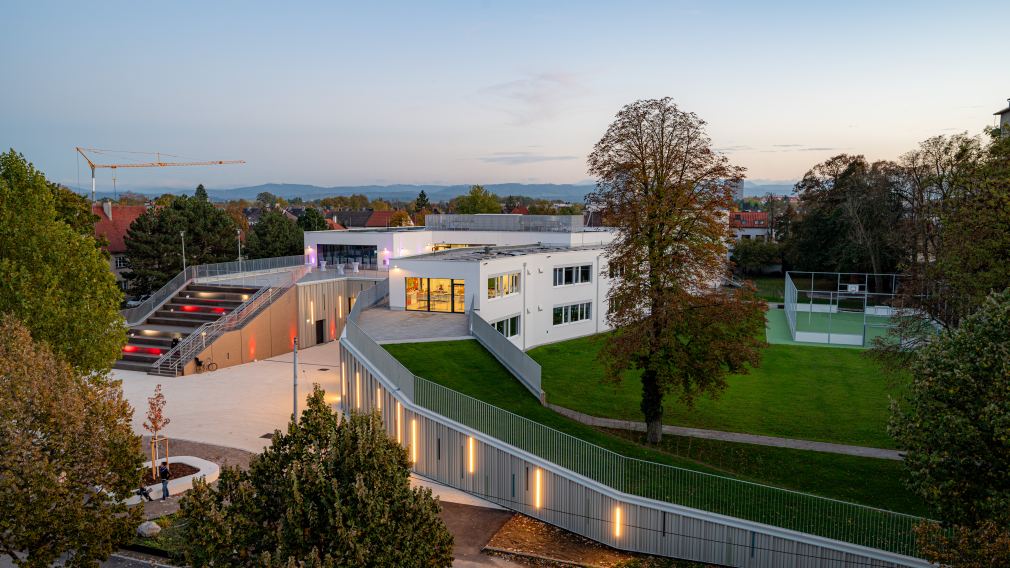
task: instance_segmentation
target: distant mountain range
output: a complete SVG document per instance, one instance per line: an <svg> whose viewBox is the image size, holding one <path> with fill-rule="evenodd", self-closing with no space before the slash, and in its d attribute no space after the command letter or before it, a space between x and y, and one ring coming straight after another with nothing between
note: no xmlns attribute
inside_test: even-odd
<svg viewBox="0 0 1010 568"><path fill-rule="evenodd" d="M431 202L447 201L469 191L470 185L415 185L411 184L325 187L302 184L268 183L255 186L221 189L208 188L208 194L213 201L226 201L236 199L253 200L259 193L268 192L288 200L298 197L308 201L330 196L343 196L355 194L363 194L371 198L406 201L413 200L423 189ZM536 184L504 183L500 184L488 184L483 186L489 191L500 196L519 195L542 199L582 202L585 196L593 190L594 186L587 184ZM787 194L792 191L792 185L764 185L745 182L745 195L752 196L764 195L768 193ZM178 194L192 194L195 189L187 189L156 187L135 188L124 190L145 195ZM98 192L98 198L113 197L112 192Z"/></svg>

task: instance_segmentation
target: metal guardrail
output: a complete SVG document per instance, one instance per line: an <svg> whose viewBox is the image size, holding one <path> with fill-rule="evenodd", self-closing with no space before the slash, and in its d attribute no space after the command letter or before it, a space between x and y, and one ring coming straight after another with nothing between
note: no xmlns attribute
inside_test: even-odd
<svg viewBox="0 0 1010 568"><path fill-rule="evenodd" d="M128 325L136 325L142 322L190 282L195 279L247 272L272 270L295 267L305 263L304 254L285 257L279 257L189 266L170 280L140 305L126 309L122 313Z"/></svg>
<svg viewBox="0 0 1010 568"><path fill-rule="evenodd" d="M542 403L544 402L544 393L541 386L541 366L526 353L484 320L477 311L471 309L468 314L469 328L472 335L500 362Z"/></svg>
<svg viewBox="0 0 1010 568"><path fill-rule="evenodd" d="M302 276L312 268L303 264L292 271L288 282L282 286L261 288L239 307L226 315L214 321L203 324L179 343L164 354L153 364L148 372L150 374L166 376L177 376L182 372L183 368L216 339L225 333L242 327L264 309L293 287Z"/></svg>
<svg viewBox="0 0 1010 568"><path fill-rule="evenodd" d="M912 556L916 554L914 526L925 519L914 516L785 489L628 457L528 419L420 377L415 377L415 403L425 408L574 472L624 493L837 540Z"/></svg>
<svg viewBox="0 0 1010 568"><path fill-rule="evenodd" d="M924 518L771 486L628 457L414 375L359 327L356 321L362 310L375 304L388 294L388 280L360 293L345 325L347 340L379 373L398 386L408 400L419 406L577 474L627 494L909 556L918 554L913 528ZM508 341L489 326L492 333Z"/></svg>

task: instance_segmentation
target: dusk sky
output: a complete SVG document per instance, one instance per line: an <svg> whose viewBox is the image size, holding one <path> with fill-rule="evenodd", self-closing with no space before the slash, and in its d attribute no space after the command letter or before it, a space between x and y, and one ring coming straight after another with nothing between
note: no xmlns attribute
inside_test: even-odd
<svg viewBox="0 0 1010 568"><path fill-rule="evenodd" d="M6 2L0 20L0 146L17 148L54 180L88 186L89 172L73 151L75 146L161 152L194 159L245 159L243 166L131 170L119 174L119 186L228 187L274 182L338 185L409 183L571 183L588 181L584 159L621 106L637 99L669 96L707 121L714 147L724 150L757 183L797 179L814 163L841 152L893 159L931 135L982 131L1010 96L1005 2L439 2L370 3L190 2ZM111 190L110 173L99 172L99 190Z"/></svg>

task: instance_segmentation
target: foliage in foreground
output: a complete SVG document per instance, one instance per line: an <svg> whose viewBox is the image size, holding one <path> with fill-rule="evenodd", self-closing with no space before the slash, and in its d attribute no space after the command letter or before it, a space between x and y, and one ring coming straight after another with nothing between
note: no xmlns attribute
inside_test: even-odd
<svg viewBox="0 0 1010 568"><path fill-rule="evenodd" d="M20 154L11 150L0 155L0 312L12 313L26 324L35 340L47 342L59 357L83 373L100 373L108 370L121 353L127 335L118 310L122 295L109 268L108 260L93 236L93 218L87 203L66 190L48 182L43 174Z"/></svg>
<svg viewBox="0 0 1010 568"><path fill-rule="evenodd" d="M963 320L959 328L944 333L917 353L911 365L913 380L903 403L894 405L890 430L900 446L907 449L905 463L911 474L911 485L933 508L941 521L957 524L972 524L987 520L1010 522L1010 290L990 296L979 311Z"/></svg>
<svg viewBox="0 0 1010 568"><path fill-rule="evenodd" d="M140 484L140 439L132 433L131 420L132 411L117 385L89 383L86 377L59 359L46 344L33 341L26 327L7 314L0 322L0 504L0 555L10 555L19 566L48 566L65 553L67 567L88 566L107 557L130 538L140 521L140 508L127 509L115 496L129 496Z"/></svg>
<svg viewBox="0 0 1010 568"><path fill-rule="evenodd" d="M919 349L910 360L914 379L902 405L894 404L891 431L899 443L908 450L904 462L911 475L910 486L924 498L951 533L945 533L936 527L922 526L918 532L920 545L929 559L942 565L971 567L1006 565L1010 555L1010 289L999 294L991 294L978 311L962 320L959 327L943 332L938 338Z"/></svg>
<svg viewBox="0 0 1010 568"><path fill-rule="evenodd" d="M427 488L410 488L407 451L388 437L377 414L354 415L343 421L326 405L324 393L317 385L299 422L289 424L287 434L276 432L270 447L254 458L247 471L225 467L215 489L198 482L181 503L182 514L185 519L186 560L194 566L287 566L300 561L307 566L446 566L451 565L453 540L440 516L440 505Z"/></svg>

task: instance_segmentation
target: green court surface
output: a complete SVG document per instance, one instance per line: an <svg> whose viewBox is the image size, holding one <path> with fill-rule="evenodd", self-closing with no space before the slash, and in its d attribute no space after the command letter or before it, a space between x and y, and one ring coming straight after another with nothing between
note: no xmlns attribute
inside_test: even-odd
<svg viewBox="0 0 1010 568"><path fill-rule="evenodd" d="M797 331L802 332L845 334L864 336L864 317L863 313L845 312L832 313L812 312L796 312ZM829 345L825 343L794 341L791 336L785 311L780 309L769 309L766 315L766 331L767 341L772 344L813 345ZM867 348L872 346L871 340L876 337L881 337L887 334L890 323L890 316L865 315L866 339L864 347L830 344L837 347Z"/></svg>

